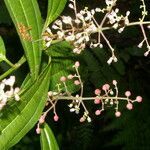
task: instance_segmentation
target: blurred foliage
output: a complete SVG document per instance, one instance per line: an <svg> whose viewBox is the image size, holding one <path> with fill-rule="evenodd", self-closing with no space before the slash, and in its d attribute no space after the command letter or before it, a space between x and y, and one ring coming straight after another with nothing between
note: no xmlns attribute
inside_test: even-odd
<svg viewBox="0 0 150 150"><path fill-rule="evenodd" d="M80 69L85 83L84 96L92 95L95 88L100 87L105 83L109 83L114 79L118 80L118 83L121 95L124 95L123 91L130 89L134 96L141 95L144 99L143 104L137 104L133 111L126 110L124 105L121 106L122 114L120 118L116 119L114 115L114 110L108 108L108 111L103 113L101 116L91 116L93 120L92 123L79 123L79 116L69 113L69 110L64 102L59 102L57 109L60 119L59 123L54 123L51 118L53 117L51 113L47 121L52 129L58 141L61 150L102 150L118 149L121 150L150 150L150 141L149 143L150 135L150 103L149 99L150 95L150 69L150 59L143 56L144 50L137 48L137 43L141 41L142 37L139 27L126 28L123 34L116 34L112 31L106 34L110 41L114 46L116 42L117 55L119 59L118 63L108 66L106 62L109 57L109 51L105 45L103 49L90 49L88 46L85 51L78 57L84 69ZM22 48L19 43L19 39L6 9L1 0L0 2L0 33L4 38L7 48L10 52L9 56L10 60L15 61L21 56L21 52L17 50ZM39 149L40 145L39 136L35 134L35 129L32 129L12 150L27 150ZM134 21L135 16L140 17L139 3L135 0L131 1L122 0L119 5L120 9L124 12L130 8L132 13L131 17ZM80 1L78 0L79 8L86 6L93 8L102 2L99 0L94 0L94 4L91 0L86 0ZM22 81L28 69L25 64L25 66L17 71L16 76L17 74L18 84ZM45 0L39 1L43 17L44 19L46 15L47 1ZM94 103L86 103L91 112L94 112L95 108ZM7 65L2 63L0 66L0 72L6 71ZM63 52L58 45L55 49L58 53ZM70 10L66 9L65 14L70 13ZM13 46L15 49L15 53L11 51ZM148 5L150 0L145 0ZM150 7L150 5L146 6Z"/></svg>

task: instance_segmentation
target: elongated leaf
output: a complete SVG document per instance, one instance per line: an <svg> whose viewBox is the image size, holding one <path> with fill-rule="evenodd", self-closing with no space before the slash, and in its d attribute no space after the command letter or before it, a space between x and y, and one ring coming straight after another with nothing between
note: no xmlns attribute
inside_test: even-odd
<svg viewBox="0 0 150 150"><path fill-rule="evenodd" d="M45 26L45 28L59 16L63 10L66 4L67 0L48 0L48 5L47 18L45 24L44 28Z"/></svg>
<svg viewBox="0 0 150 150"><path fill-rule="evenodd" d="M45 123L43 128L41 132L40 140L41 142L41 150L59 150L59 148L56 140L52 131L49 127L48 124Z"/></svg>
<svg viewBox="0 0 150 150"><path fill-rule="evenodd" d="M14 145L31 129L35 124L40 116L45 105L49 84L50 67L48 68L46 68L46 69L36 81L32 86L31 88L30 88L21 95L21 99L19 104L19 102L17 102L14 104L4 109L3 114L0 119L0 131L1 129L0 136L0 150L4 150L8 149Z"/></svg>
<svg viewBox="0 0 150 150"><path fill-rule="evenodd" d="M10 15L13 21L20 36L21 41L26 55L29 66L30 67L31 75L33 78L34 79L38 76L40 63L41 61L41 43L40 41L36 42L33 41L40 39L41 39L42 21L42 20L39 8L36 0L4 0ZM30 39L28 42L28 40L22 37L27 34L32 37L32 42ZM19 27L20 25L22 29L23 28L25 28L25 30L23 29L22 30L20 34Z"/></svg>
<svg viewBox="0 0 150 150"><path fill-rule="evenodd" d="M4 60L5 58L6 51L5 48L3 40L1 36L0 37L0 62Z"/></svg>

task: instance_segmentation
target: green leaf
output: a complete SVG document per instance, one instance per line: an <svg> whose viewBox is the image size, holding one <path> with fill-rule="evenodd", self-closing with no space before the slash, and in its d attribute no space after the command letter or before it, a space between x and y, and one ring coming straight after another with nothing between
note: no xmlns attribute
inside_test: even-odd
<svg viewBox="0 0 150 150"><path fill-rule="evenodd" d="M51 56L52 71L51 72L51 81L50 90L54 90L58 88L56 86L60 81L60 77L63 76L67 76L72 73L75 73L75 71L72 67L75 61L75 57L73 53L72 52L71 46L66 42L60 42L58 43L50 46L50 47L46 52L48 56ZM78 90L79 90L78 86L75 86L72 81L67 81L67 86L70 92L74 92Z"/></svg>
<svg viewBox="0 0 150 150"><path fill-rule="evenodd" d="M59 16L63 10L66 4L67 0L48 0L48 7L47 16L45 24L44 29Z"/></svg>
<svg viewBox="0 0 150 150"><path fill-rule="evenodd" d="M4 60L5 60L5 58L6 52L4 43L2 37L0 35L0 62Z"/></svg>
<svg viewBox="0 0 150 150"><path fill-rule="evenodd" d="M57 142L51 129L49 128L48 124L45 123L43 129L41 131L40 142L41 140L41 150L59 150L59 148Z"/></svg>
<svg viewBox="0 0 150 150"><path fill-rule="evenodd" d="M37 78L41 61L41 42L40 40L35 42L34 41L40 39L41 39L42 24L42 20L40 12L37 1L35 0L4 0L5 3L11 17L15 25L20 37L27 59L30 69L32 78L35 79ZM29 41L23 38L20 33L19 30L19 25L22 25L26 27L26 28L30 28L32 29L25 31L31 36L32 40L32 41Z"/></svg>
<svg viewBox="0 0 150 150"><path fill-rule="evenodd" d="M12 105L7 105L5 109L2 112L3 114L0 119L0 149L3 150L9 149L11 147L17 143L30 129L34 126L41 114L46 102L48 89L49 85L50 72L51 68L48 66L43 72L32 86L22 94L21 93L21 98L20 102L13 103Z"/></svg>

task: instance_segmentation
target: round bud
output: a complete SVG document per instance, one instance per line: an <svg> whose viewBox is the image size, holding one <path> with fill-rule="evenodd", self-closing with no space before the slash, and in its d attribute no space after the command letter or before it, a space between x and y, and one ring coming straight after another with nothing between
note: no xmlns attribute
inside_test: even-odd
<svg viewBox="0 0 150 150"><path fill-rule="evenodd" d="M88 115L87 120L89 122L91 122L92 121L90 117Z"/></svg>
<svg viewBox="0 0 150 150"><path fill-rule="evenodd" d="M95 92L96 95L99 95L101 93L100 89L96 89Z"/></svg>
<svg viewBox="0 0 150 150"><path fill-rule="evenodd" d="M99 98L95 98L94 102L95 104L99 104L100 103L100 99Z"/></svg>
<svg viewBox="0 0 150 150"><path fill-rule="evenodd" d="M66 77L64 76L63 75L60 79L61 82L65 82L66 81Z"/></svg>
<svg viewBox="0 0 150 150"><path fill-rule="evenodd" d="M128 110L132 110L133 108L133 104L129 103L126 105L126 107Z"/></svg>
<svg viewBox="0 0 150 150"><path fill-rule="evenodd" d="M114 84L112 85L117 85L117 81L115 80L114 79L112 83Z"/></svg>
<svg viewBox="0 0 150 150"><path fill-rule="evenodd" d="M101 110L96 110L95 113L95 115L100 115L101 114Z"/></svg>
<svg viewBox="0 0 150 150"><path fill-rule="evenodd" d="M104 84L102 88L104 91L109 90L110 86L109 84L105 84L105 86Z"/></svg>
<svg viewBox="0 0 150 150"><path fill-rule="evenodd" d="M80 122L84 122L85 120L84 116L83 118L82 116L80 119Z"/></svg>
<svg viewBox="0 0 150 150"><path fill-rule="evenodd" d="M79 67L80 65L79 61L76 61L75 63L75 67Z"/></svg>
<svg viewBox="0 0 150 150"><path fill-rule="evenodd" d="M130 91L126 91L125 94L125 96L129 97L130 95L131 97L131 92Z"/></svg>
<svg viewBox="0 0 150 150"><path fill-rule="evenodd" d="M121 116L121 112L117 111L115 114L116 117L120 117Z"/></svg>
<svg viewBox="0 0 150 150"><path fill-rule="evenodd" d="M38 126L36 129L36 133L39 134L40 134L41 130Z"/></svg>
<svg viewBox="0 0 150 150"><path fill-rule="evenodd" d="M68 79L73 79L74 76L71 74L69 76L68 74Z"/></svg>
<svg viewBox="0 0 150 150"><path fill-rule="evenodd" d="M140 103L141 101L142 103L142 97L141 96L137 96L136 99L136 101Z"/></svg>
<svg viewBox="0 0 150 150"><path fill-rule="evenodd" d="M56 120L56 123L59 119L58 115L56 113L53 118L55 122Z"/></svg>
<svg viewBox="0 0 150 150"><path fill-rule="evenodd" d="M75 85L79 85L80 83L80 81L79 80L75 80L74 83Z"/></svg>

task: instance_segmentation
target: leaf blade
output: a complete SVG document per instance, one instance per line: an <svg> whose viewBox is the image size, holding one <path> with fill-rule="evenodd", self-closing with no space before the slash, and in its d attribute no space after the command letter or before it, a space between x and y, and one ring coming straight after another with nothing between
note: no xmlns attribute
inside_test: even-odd
<svg viewBox="0 0 150 150"><path fill-rule="evenodd" d="M10 107L12 110L8 110L10 109L8 107L4 113L6 115L2 118L0 118L0 125L1 129L0 140L1 149L8 149L14 145L31 129L37 121L40 116L43 109L45 105L47 95L49 84L49 80L50 68L47 68L45 71L30 89L24 93L21 97L21 101L20 105L15 104L17 105L12 106L12 108ZM11 114L9 112L12 111ZM18 109L18 113L17 111Z"/></svg>
<svg viewBox="0 0 150 150"><path fill-rule="evenodd" d="M6 52L4 43L2 37L0 35L0 62L4 60L5 58Z"/></svg>
<svg viewBox="0 0 150 150"><path fill-rule="evenodd" d="M59 150L59 148L56 140L52 131L48 125L48 124L45 123L44 126L41 131L40 142L41 140L41 149L44 150Z"/></svg>
<svg viewBox="0 0 150 150"><path fill-rule="evenodd" d="M33 0L25 0L27 1L21 0L16 0L18 1L10 0L4 0L5 3L11 17L14 23L18 33L25 52L31 73L31 75L33 78L34 79L38 76L41 59L41 41L34 42L34 40L37 40L41 38L42 24L42 20L39 8L38 7L37 1ZM32 41L28 41L23 39L18 27L19 24L21 24L28 28L32 27L32 29L27 31L32 38Z"/></svg>
<svg viewBox="0 0 150 150"><path fill-rule="evenodd" d="M49 0L48 3L48 9L46 21L44 26L44 30L47 26L48 28L48 25L52 22L60 15L64 8L66 4L67 0Z"/></svg>

